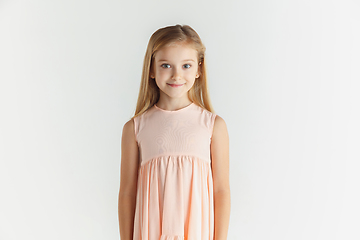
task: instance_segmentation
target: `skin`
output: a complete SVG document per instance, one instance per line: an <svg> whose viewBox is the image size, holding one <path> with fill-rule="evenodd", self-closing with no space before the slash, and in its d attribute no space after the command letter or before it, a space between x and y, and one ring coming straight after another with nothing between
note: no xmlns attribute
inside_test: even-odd
<svg viewBox="0 0 360 240"><path fill-rule="evenodd" d="M151 78L155 78L156 83L160 90L160 96L156 106L166 110L175 110L180 109L192 103L188 97L188 92L194 84L196 78L200 75L198 66L197 51L185 44L172 44L169 46L164 47L156 52L155 56L155 60L152 67L153 71L150 75ZM173 87L169 84L183 84L179 87Z"/></svg>
<svg viewBox="0 0 360 240"><path fill-rule="evenodd" d="M189 105L191 103L187 94L200 74L198 66L197 53L194 49L183 44L175 44L163 48L157 52L153 68L153 72L150 73L150 77L155 78L156 83L160 90L160 96L157 106L166 110L177 110ZM211 153L214 197L214 240L226 240L228 230L230 214L230 196L229 173L229 138L226 123L221 117L217 115L215 120L210 148ZM121 173L119 197L119 214L120 236L122 240L133 240L133 225L135 212L136 202L137 181L139 164L139 149L135 137L133 120L130 120L123 126L121 148ZM173 88L168 84L183 84L181 87Z"/></svg>
<svg viewBox="0 0 360 240"><path fill-rule="evenodd" d="M229 138L226 123L221 117L217 115L215 119L211 144L210 147L212 163L211 165L213 178L214 202L214 240L226 240L228 231L231 204L230 195L229 172Z"/></svg>
<svg viewBox="0 0 360 240"><path fill-rule="evenodd" d="M134 221L136 202L137 179L138 175L139 161L139 151L137 143L135 139L134 126L133 120L129 120L123 127L121 145L121 172L120 187L118 205L120 236L121 240L132 240L133 238Z"/></svg>

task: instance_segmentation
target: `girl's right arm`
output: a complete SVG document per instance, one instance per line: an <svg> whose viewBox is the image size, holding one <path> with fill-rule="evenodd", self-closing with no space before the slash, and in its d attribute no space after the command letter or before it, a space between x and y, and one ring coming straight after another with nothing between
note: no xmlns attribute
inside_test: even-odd
<svg viewBox="0 0 360 240"><path fill-rule="evenodd" d="M133 238L134 220L136 203L137 183L138 171L139 163L138 165L139 151L138 146L135 138L134 123L133 118L124 125L122 133L121 148L121 165L120 182L120 186L118 206L119 221L120 239L123 240L132 240Z"/></svg>

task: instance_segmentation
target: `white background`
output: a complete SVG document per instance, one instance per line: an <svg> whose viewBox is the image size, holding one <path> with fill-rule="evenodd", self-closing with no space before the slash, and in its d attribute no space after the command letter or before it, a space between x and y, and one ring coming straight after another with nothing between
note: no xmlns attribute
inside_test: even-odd
<svg viewBox="0 0 360 240"><path fill-rule="evenodd" d="M228 240L311 240L360 239L359 175L360 147L359 107L360 53L360 2L355 0L237 1L94 1L76 0L48 1L42 0L24 1L1 0L0 6L0 240L36 239L41 240L88 240L119 239L117 204L120 181L120 144L123 125L134 113L139 88L143 57L150 35L160 27L177 24L189 24L198 32L207 48L207 54L210 96L216 113L226 120L230 137L231 214Z"/></svg>

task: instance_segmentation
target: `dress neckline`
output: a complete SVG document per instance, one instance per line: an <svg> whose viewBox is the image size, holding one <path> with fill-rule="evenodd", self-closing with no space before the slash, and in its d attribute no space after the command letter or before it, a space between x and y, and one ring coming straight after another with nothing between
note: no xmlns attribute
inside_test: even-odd
<svg viewBox="0 0 360 240"><path fill-rule="evenodd" d="M171 113L179 112L185 110L183 109L187 109L191 107L194 103L193 101L192 103L191 103L188 105L182 108L175 110L166 110L161 108L156 105L156 102L154 105L155 108L161 111Z"/></svg>

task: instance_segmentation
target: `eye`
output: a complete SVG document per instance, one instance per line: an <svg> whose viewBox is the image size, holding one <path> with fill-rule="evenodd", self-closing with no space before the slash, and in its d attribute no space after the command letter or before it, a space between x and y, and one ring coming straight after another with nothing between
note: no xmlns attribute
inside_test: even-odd
<svg viewBox="0 0 360 240"><path fill-rule="evenodd" d="M192 66L190 64L186 64L185 63L184 68L190 68Z"/></svg>
<svg viewBox="0 0 360 240"><path fill-rule="evenodd" d="M161 67L166 68L170 68L170 65L168 64L162 64Z"/></svg>

